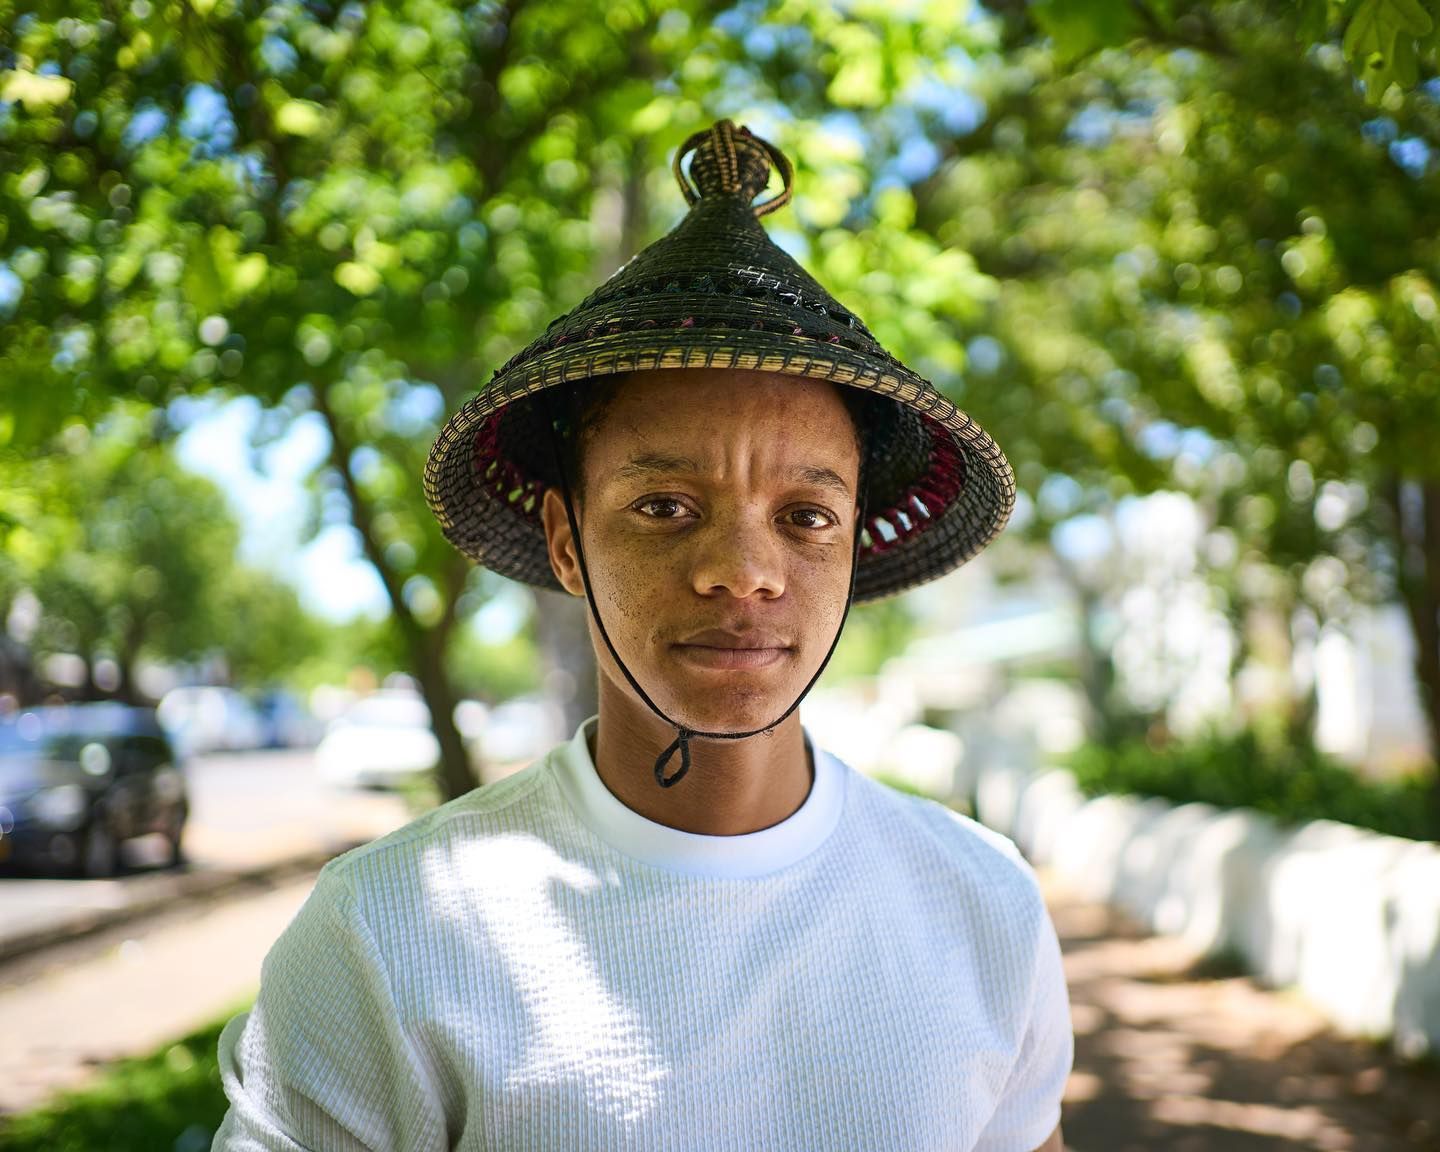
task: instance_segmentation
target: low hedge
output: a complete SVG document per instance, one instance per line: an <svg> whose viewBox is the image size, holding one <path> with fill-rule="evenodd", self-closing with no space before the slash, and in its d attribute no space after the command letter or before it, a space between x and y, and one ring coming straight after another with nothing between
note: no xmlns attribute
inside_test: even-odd
<svg viewBox="0 0 1440 1152"><path fill-rule="evenodd" d="M1203 802L1224 808L1243 807L1259 810L1288 825L1324 818L1418 841L1440 838L1431 792L1434 784L1416 775L1385 781L1370 779L1312 747L1276 745L1247 730L1234 735L1215 734L1156 746L1141 737L1110 745L1086 744L1070 755L1067 764L1086 795L1118 793L1156 797L1178 803Z"/></svg>

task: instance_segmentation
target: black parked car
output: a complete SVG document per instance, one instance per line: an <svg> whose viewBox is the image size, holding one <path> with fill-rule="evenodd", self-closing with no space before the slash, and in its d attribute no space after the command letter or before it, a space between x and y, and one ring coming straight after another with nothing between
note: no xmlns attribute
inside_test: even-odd
<svg viewBox="0 0 1440 1152"><path fill-rule="evenodd" d="M184 779L168 739L152 710L112 702L35 708L0 722L0 862L21 864L75 876L104 877L117 872L121 842L150 833L162 833L169 845L169 864L180 864L182 831L188 815L188 798Z"/></svg>

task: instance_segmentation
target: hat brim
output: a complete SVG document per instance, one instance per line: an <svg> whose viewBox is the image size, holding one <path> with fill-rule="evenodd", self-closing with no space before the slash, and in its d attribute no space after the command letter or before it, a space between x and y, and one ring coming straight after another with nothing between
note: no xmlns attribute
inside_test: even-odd
<svg viewBox="0 0 1440 1152"><path fill-rule="evenodd" d="M424 473L424 493L447 538L463 553L495 572L540 587L560 589L550 566L539 506L545 483L518 470L498 440L499 414L547 389L588 378L655 369L729 369L766 372L833 382L885 397L917 413L929 438L929 464L890 504L868 508L854 588L856 602L877 601L943 575L977 555L1002 531L1014 508L1015 488L1012 468L989 434L927 381L894 360L784 332L686 329L682 342L657 340L658 332L599 334L540 353L501 372L447 422L433 445Z"/></svg>

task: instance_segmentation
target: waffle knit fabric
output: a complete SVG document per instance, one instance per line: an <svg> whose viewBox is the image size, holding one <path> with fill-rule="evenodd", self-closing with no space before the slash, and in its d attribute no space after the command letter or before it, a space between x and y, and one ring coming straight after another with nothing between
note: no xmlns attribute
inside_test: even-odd
<svg viewBox="0 0 1440 1152"><path fill-rule="evenodd" d="M510 779L472 792L325 866L311 895L265 959L257 1005L229 1022L220 1039L222 1076L231 1107L213 1145L224 1152L438 1152L445 1149L919 1150L1030 1152L1054 1130L1074 1050L1059 944L1033 874L1009 840L936 804L901 794L861 776L813 744L814 782L804 805L783 823L746 836L704 837L653 823L619 803L597 776L585 739L593 718L570 740Z"/></svg>

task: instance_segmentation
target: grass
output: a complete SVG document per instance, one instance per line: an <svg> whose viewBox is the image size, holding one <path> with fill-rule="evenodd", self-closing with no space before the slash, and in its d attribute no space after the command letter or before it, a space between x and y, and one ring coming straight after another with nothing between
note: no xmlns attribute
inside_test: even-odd
<svg viewBox="0 0 1440 1152"><path fill-rule="evenodd" d="M216 1021L146 1057L125 1060L108 1067L95 1084L64 1094L40 1109L0 1120L0 1152L207 1152L228 1106L221 1087L217 1051L218 1036L229 1018L250 1005L238 1004Z"/></svg>

